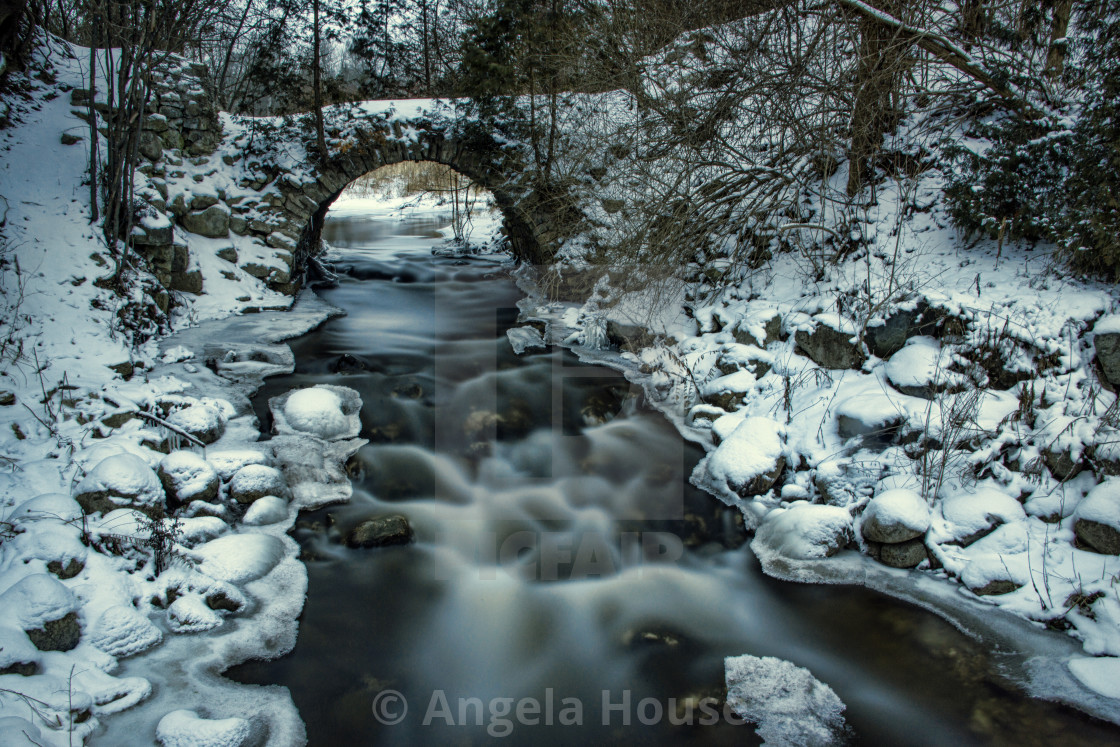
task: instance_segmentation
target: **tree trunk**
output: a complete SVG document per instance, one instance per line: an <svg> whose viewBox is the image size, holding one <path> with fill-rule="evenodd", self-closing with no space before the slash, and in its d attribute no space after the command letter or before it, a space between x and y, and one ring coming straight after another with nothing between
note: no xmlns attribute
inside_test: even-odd
<svg viewBox="0 0 1120 747"><path fill-rule="evenodd" d="M320 0L313 0L313 58L312 62L313 78L313 91L316 131L316 140L319 159L325 161L327 154L322 107L323 107L321 84L321 67L320 63L321 55L320 22Z"/></svg>
<svg viewBox="0 0 1120 747"><path fill-rule="evenodd" d="M91 223L95 223L100 219L98 187L99 135L97 126L98 114L94 106L96 98L97 86L97 70L96 51L100 35L99 10L95 7L91 14L91 39L89 57L89 104L88 111L90 138L90 154L89 158Z"/></svg>
<svg viewBox="0 0 1120 747"><path fill-rule="evenodd" d="M892 108L892 94L900 71L902 54L905 46L901 41L898 31L868 16L862 16L859 22L860 43L856 77L854 84L853 111L851 123L847 193L850 197L859 193L866 185L871 172L873 159L880 149L883 135L892 128L897 114ZM880 9L897 17L897 3L891 2Z"/></svg>
<svg viewBox="0 0 1120 747"><path fill-rule="evenodd" d="M1064 67L1067 46L1065 41L1073 5L1072 0L1059 0L1054 6L1052 23L1050 45L1045 73L1052 79L1060 77Z"/></svg>
<svg viewBox="0 0 1120 747"><path fill-rule="evenodd" d="M964 0L961 4L961 30L966 41L972 41L977 39L982 35L986 22L985 11L983 5L983 0Z"/></svg>

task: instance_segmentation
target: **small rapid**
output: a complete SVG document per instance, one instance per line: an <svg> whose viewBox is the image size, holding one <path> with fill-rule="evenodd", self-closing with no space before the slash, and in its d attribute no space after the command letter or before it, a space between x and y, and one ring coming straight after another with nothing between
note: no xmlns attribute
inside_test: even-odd
<svg viewBox="0 0 1120 747"><path fill-rule="evenodd" d="M758 743L753 729L720 719L705 725L694 707L703 697L721 698L724 656L774 656L807 668L844 700L849 742L861 744L1115 744L1115 729L1063 706L1027 698L1001 672L1001 655L926 611L860 587L785 584L762 575L735 514L690 485L687 478L701 456L618 372L582 363L569 351L545 346L514 355L505 331L517 324L519 292L503 258L433 255L447 217L432 214L404 220L355 216L328 219L323 236L334 246L339 285L319 293L347 314L292 342L296 373L271 379L253 400L265 424L268 397L319 383L349 386L362 394L362 437L370 440L348 464L355 490L351 502L306 513L293 531L308 567L309 591L295 651L276 661L247 663L226 673L237 682L286 685L305 720L311 744L458 744L504 737L511 744L619 743L686 744ZM348 548L345 537L366 520L393 515L405 516L415 536L407 546ZM386 692L404 699L386 708Z"/></svg>

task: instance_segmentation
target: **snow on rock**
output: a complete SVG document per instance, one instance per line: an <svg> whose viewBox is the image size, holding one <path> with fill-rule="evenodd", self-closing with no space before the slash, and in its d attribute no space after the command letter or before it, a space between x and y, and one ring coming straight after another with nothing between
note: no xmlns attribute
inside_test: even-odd
<svg viewBox="0 0 1120 747"><path fill-rule="evenodd" d="M844 440L859 437L865 441L874 440L882 442L890 441L899 425L907 420L906 396L892 395L880 390L847 397L838 403L835 410L838 436Z"/></svg>
<svg viewBox="0 0 1120 747"><path fill-rule="evenodd" d="M235 584L240 584L262 577L271 571L284 557L284 543L277 538L266 534L235 534L218 538L196 548L193 553L200 562L199 571L214 579Z"/></svg>
<svg viewBox="0 0 1120 747"><path fill-rule="evenodd" d="M251 464L260 465L268 465L269 459L268 454L252 449L234 449L236 450L208 451L206 460L218 473L222 480L228 480L241 468Z"/></svg>
<svg viewBox="0 0 1120 747"><path fill-rule="evenodd" d="M25 632L17 627L0 626L0 672L30 674L36 672L41 656L40 651L31 641ZM0 744L5 744L2 740L2 732L0 732Z"/></svg>
<svg viewBox="0 0 1120 747"><path fill-rule="evenodd" d="M761 494L769 490L784 469L783 442L785 430L779 423L767 417L752 416L744 419L707 459L707 471L711 478L731 491L743 497Z"/></svg>
<svg viewBox="0 0 1120 747"><path fill-rule="evenodd" d="M511 328L506 331L506 335L515 354L520 355L527 350L534 348L543 348L546 346L542 335L540 331L534 327L525 326L527 327L517 327Z"/></svg>
<svg viewBox="0 0 1120 747"><path fill-rule="evenodd" d="M1030 578L1026 560L1026 554L1009 555L993 553L978 553L972 556L960 576L962 583L979 596L998 595L1012 592L1028 583Z"/></svg>
<svg viewBox="0 0 1120 747"><path fill-rule="evenodd" d="M216 611L210 608L203 597L196 593L187 593L175 599L167 609L167 622L172 631L176 633L196 633L206 631L220 626L223 622L223 617Z"/></svg>
<svg viewBox="0 0 1120 747"><path fill-rule="evenodd" d="M250 734L250 724L247 720L238 718L216 719L201 718L196 711L186 710L178 710L169 713L160 720L156 730L156 738L162 747L239 747L245 743Z"/></svg>
<svg viewBox="0 0 1120 747"><path fill-rule="evenodd" d="M724 658L725 680L728 694L727 705L733 712L757 725L757 734L764 740L764 744L811 746L841 744L845 725L843 714L845 705L830 687L814 678L809 670L777 658L744 655Z"/></svg>
<svg viewBox="0 0 1120 747"><path fill-rule="evenodd" d="M972 491L954 494L943 499L940 510L941 518L933 520L930 539L938 543L950 543L967 546L991 532L1001 524L1024 520L1026 515L1021 504L1014 498L999 490L992 488L979 488Z"/></svg>
<svg viewBox="0 0 1120 747"><path fill-rule="evenodd" d="M904 347L892 356L884 368L887 379L898 391L911 396L932 399L937 392L942 390L953 377L947 368L952 359L947 349L943 349L938 341L931 337L914 337L909 339Z"/></svg>
<svg viewBox="0 0 1120 747"><path fill-rule="evenodd" d="M91 643L101 650L115 657L127 657L148 649L162 642L162 634L152 621L133 606L121 604L109 607L102 612L92 626L90 636Z"/></svg>
<svg viewBox="0 0 1120 747"><path fill-rule="evenodd" d="M253 526L260 526L277 523L284 520L288 517L288 505L286 501L275 496L265 496L252 503L243 517L243 523Z"/></svg>
<svg viewBox="0 0 1120 747"><path fill-rule="evenodd" d="M209 516L202 515L180 519L180 529L179 542L188 546L211 540L228 531L230 527L223 519L216 516Z"/></svg>
<svg viewBox="0 0 1120 747"><path fill-rule="evenodd" d="M157 474L169 498L180 503L188 503L194 500L210 501L217 497L220 484L218 473L205 459L191 451L174 451L163 458L157 468Z"/></svg>
<svg viewBox="0 0 1120 747"><path fill-rule="evenodd" d="M224 434L227 421L227 414L226 409L220 401L193 403L172 412L166 418L167 422L183 430L208 445L214 443Z"/></svg>
<svg viewBox="0 0 1120 747"><path fill-rule="evenodd" d="M250 503L262 497L270 495L281 497L288 497L290 492L282 473L276 468L259 464L249 464L237 471L231 479L228 488L230 497L241 503Z"/></svg>
<svg viewBox="0 0 1120 747"><path fill-rule="evenodd" d="M94 705L93 711L98 715L105 715L119 712L128 709L148 697L152 691L150 682L142 677L114 677L95 667L87 667L74 671L73 686L92 698Z"/></svg>
<svg viewBox="0 0 1120 747"><path fill-rule="evenodd" d="M104 513L123 507L151 508L162 505L165 500L164 491L159 479L144 459L130 453L119 453L102 460L89 472L76 489L74 498L87 513Z"/></svg>
<svg viewBox="0 0 1120 747"><path fill-rule="evenodd" d="M925 500L915 491L903 488L899 488L886 491L872 498L864 511L860 527L862 536L868 541L887 543L901 543L921 536L930 528L930 510Z"/></svg>
<svg viewBox="0 0 1120 747"><path fill-rule="evenodd" d="M1120 555L1120 478L1109 478L1090 491L1076 508L1074 530L1080 541L1097 552L1114 555Z"/></svg>
<svg viewBox="0 0 1120 747"><path fill-rule="evenodd" d="M25 631L44 628L47 623L59 620L78 608L78 601L71 591L50 574L40 573L26 576L12 586L0 595L0 624L6 624L17 627Z"/></svg>
<svg viewBox="0 0 1120 747"><path fill-rule="evenodd" d="M1120 658L1114 657L1083 657L1071 659L1068 665L1069 669L1082 684L1105 697L1120 699Z"/></svg>
<svg viewBox="0 0 1120 747"><path fill-rule="evenodd" d="M852 516L846 508L816 504L798 503L789 508L772 510L765 518L757 531L751 547L759 557L776 555L794 559L817 559L829 557L837 553L853 540Z"/></svg>
<svg viewBox="0 0 1120 747"><path fill-rule="evenodd" d="M49 493L37 496L22 503L9 515L8 520L14 523L48 520L64 522L74 521L81 518L82 512L80 505L69 495L62 493Z"/></svg>
<svg viewBox="0 0 1120 747"><path fill-rule="evenodd" d="M357 437L361 427L359 415L362 400L356 391L347 387L328 385L317 385L309 388L294 390L269 400L269 405L274 418L273 431L279 434L310 434L325 440L333 440Z"/></svg>

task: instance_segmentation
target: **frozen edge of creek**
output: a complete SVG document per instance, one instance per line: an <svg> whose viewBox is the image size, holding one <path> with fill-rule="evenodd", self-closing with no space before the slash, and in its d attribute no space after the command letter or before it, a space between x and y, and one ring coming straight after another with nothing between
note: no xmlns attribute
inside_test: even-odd
<svg viewBox="0 0 1120 747"><path fill-rule="evenodd" d="M151 745L161 720L172 711L194 710L210 719L244 718L250 729L245 743L282 746L307 744L305 727L287 689L281 686L258 686L239 684L220 675L229 668L252 659L274 659L293 650L308 586L307 567L298 559L299 545L288 533L301 511L349 499L351 485L341 465L366 442L362 438L325 442L312 436L288 435L262 443L250 398L263 384L265 377L294 371L292 348L281 342L308 333L330 319L345 313L304 289L289 309L271 310L210 321L177 332L160 342L160 354L178 351L169 357L186 359L157 365L148 375L149 382L169 376L188 385L185 390L194 396L228 399L238 414L229 424L237 436L231 444L228 430L220 445L275 453L283 442L284 454L274 454L276 466L284 469L288 457L295 457L298 467L310 452L322 461L314 466L318 475L330 474L335 479L296 488L285 519L269 525L236 528L273 537L282 542L283 558L268 574L240 586L251 601L247 609L212 632L165 636L163 644L139 656L121 659L119 674L142 676L151 682L153 694L144 701L102 721L102 727L92 735L92 742L117 745ZM202 722L185 724L193 730ZM183 347L194 356L180 354Z"/></svg>
<svg viewBox="0 0 1120 747"><path fill-rule="evenodd" d="M848 549L824 560L796 560L769 553L763 556L753 551L766 575L782 581L799 583L861 586L921 608L935 614L966 635L989 646L1002 675L1033 697L1068 705L1094 717L1120 725L1120 700L1106 697L1082 684L1069 670L1070 661L1087 657L1077 640L974 598L957 583L922 572L889 568L856 551ZM661 413L685 440L702 446L707 452L712 448L708 434L689 427L682 417L649 394L650 375L641 372L637 364L622 357L618 351L590 348L561 342L579 331L563 324L564 312L580 304L542 302L543 295L528 273L519 269L511 274L526 296L518 306L528 318L545 319L541 311L546 308L549 331L544 342L571 350L581 362L606 366L621 373L631 384L638 385L646 395L647 403Z"/></svg>

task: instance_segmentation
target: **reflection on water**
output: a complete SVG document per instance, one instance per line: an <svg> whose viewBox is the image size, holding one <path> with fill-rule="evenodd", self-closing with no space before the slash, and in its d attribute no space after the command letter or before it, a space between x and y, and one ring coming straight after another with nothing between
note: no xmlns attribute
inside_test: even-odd
<svg viewBox="0 0 1120 747"><path fill-rule="evenodd" d="M1024 698L998 677L999 656L924 611L859 588L791 586L762 576L735 516L687 483L699 455L660 417L643 408L640 395L612 371L581 364L566 351L551 349L515 357L504 337L520 294L493 260L436 258L430 252L433 223L329 220L330 243L343 248L341 285L322 294L349 314L294 342L297 373L270 381L255 401L263 418L269 395L323 381L349 386L361 392L364 447L351 463L356 492L351 503L306 514L295 531L308 564L310 586L296 650L282 660L244 664L228 674L241 682L286 684L305 719L312 744L471 744L505 734L511 744L619 743L684 744L758 743L751 727L702 724L690 705L722 691L724 655L777 656L808 668L846 702L851 742L871 744L1115 744L1117 731L1065 708ZM352 550L341 540L367 518L391 514L407 515L416 539L407 546ZM410 705L400 722L389 726L375 717L401 713L384 695L397 690Z"/></svg>

